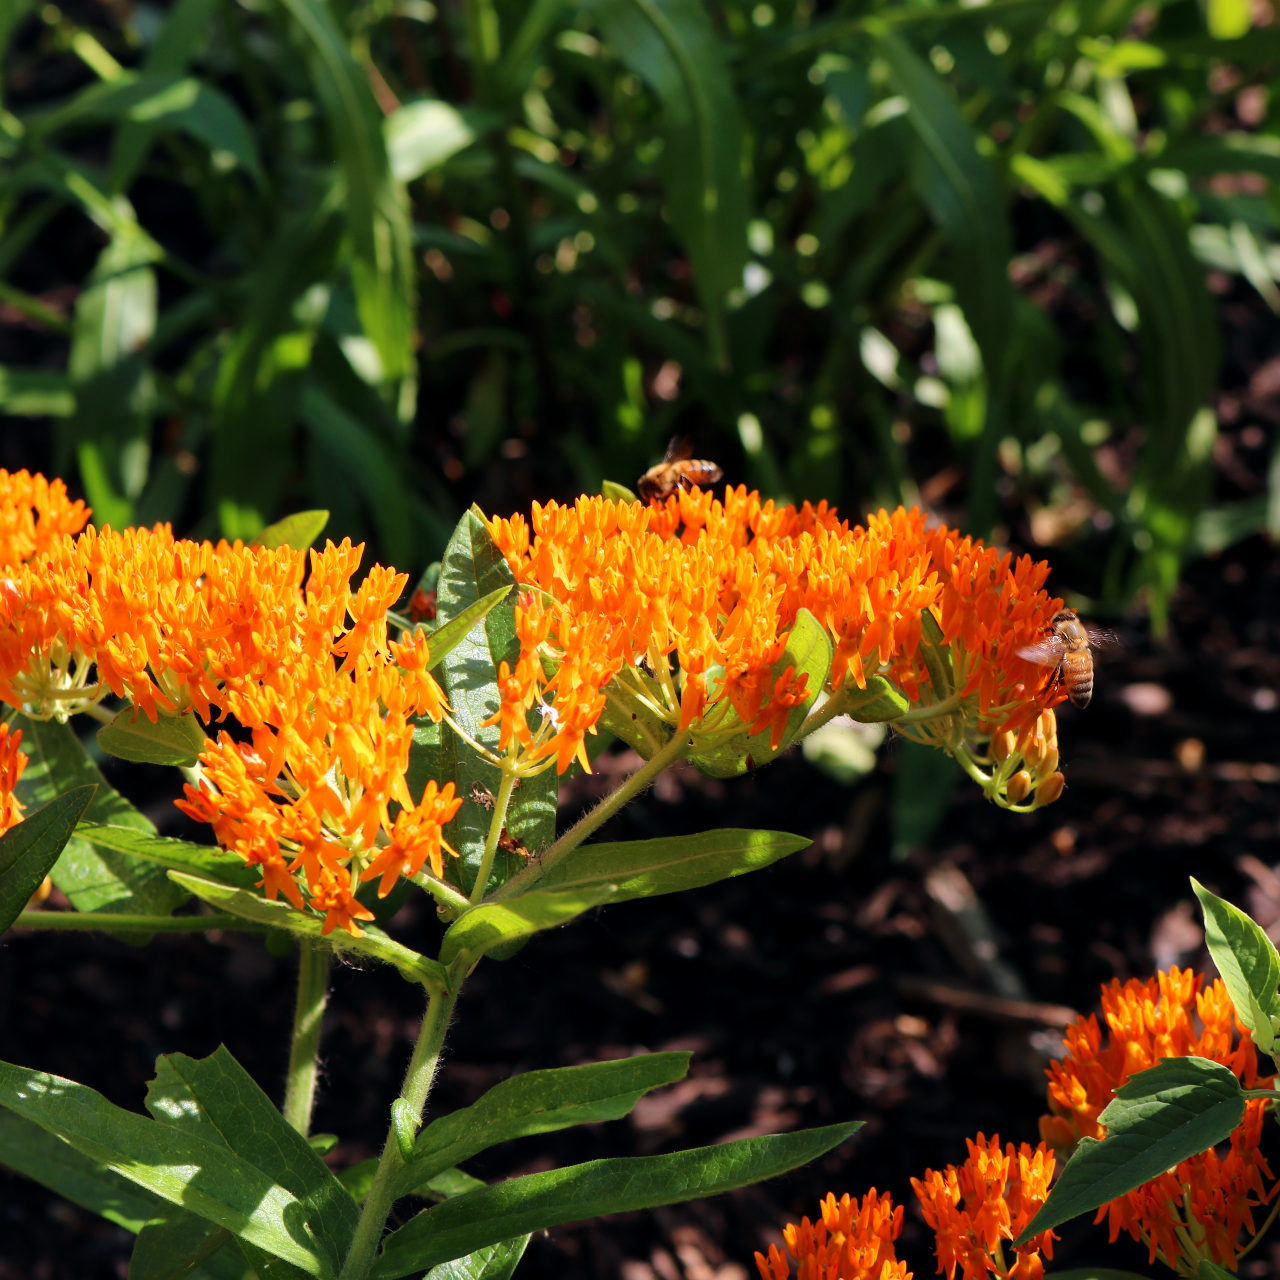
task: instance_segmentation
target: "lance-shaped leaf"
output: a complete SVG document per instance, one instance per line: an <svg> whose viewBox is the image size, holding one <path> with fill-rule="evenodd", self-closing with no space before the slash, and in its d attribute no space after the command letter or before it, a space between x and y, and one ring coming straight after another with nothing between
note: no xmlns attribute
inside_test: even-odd
<svg viewBox="0 0 1280 1280"><path fill-rule="evenodd" d="M250 920L303 937L320 939L325 919L311 911L298 911L285 901L270 901L251 892L177 871L169 871L173 880L215 907ZM357 953L396 967L408 979L422 984L431 992L449 990L449 974L444 966L403 946L372 926L365 926L362 937L354 938L344 930L335 929L327 936L329 944L336 950Z"/></svg>
<svg viewBox="0 0 1280 1280"><path fill-rule="evenodd" d="M510 594L512 587L504 586L492 591L428 634L431 664L433 668L440 663L462 643L478 623Z"/></svg>
<svg viewBox="0 0 1280 1280"><path fill-rule="evenodd" d="M330 513L326 510L317 509L296 512L266 527L251 541L250 545L273 549L285 546L304 552L311 547L327 525Z"/></svg>
<svg viewBox="0 0 1280 1280"><path fill-rule="evenodd" d="M255 1167L224 1148L115 1106L94 1091L73 1081L0 1062L0 1105L71 1144L81 1153L164 1200L196 1213L244 1240L322 1280L329 1280L334 1271L307 1226L307 1210L293 1195Z"/></svg>
<svg viewBox="0 0 1280 1280"><path fill-rule="evenodd" d="M91 785L76 788L52 801L0 837L0 933L5 932L19 916L51 870L74 832L77 822L92 800L95 788Z"/></svg>
<svg viewBox="0 0 1280 1280"><path fill-rule="evenodd" d="M132 915L168 915L188 897L184 891L167 880L162 867L111 849L96 849L77 837L72 837L51 873L55 885L66 894L77 911ZM156 828L146 817L108 785L69 725L18 718L29 763L15 792L27 806L41 806L74 788L91 784L98 788L83 816L93 823L130 828L153 835Z"/></svg>
<svg viewBox="0 0 1280 1280"><path fill-rule="evenodd" d="M1251 1031L1258 1047L1270 1053L1276 1036L1271 1018L1280 1014L1280 956L1267 934L1245 913L1212 893L1192 877L1191 884L1202 906L1208 948L1223 979L1241 1022Z"/></svg>
<svg viewBox="0 0 1280 1280"><path fill-rule="evenodd" d="M877 675L866 676L866 689L861 689L851 677L847 677L837 692L831 696L837 701L838 711L834 714L844 714L861 723L874 723L891 722L909 710L910 704L905 695L885 677Z"/></svg>
<svg viewBox="0 0 1280 1280"><path fill-rule="evenodd" d="M230 1233L193 1213L181 1213L174 1218L145 1225L139 1232L129 1261L128 1280L179 1280L215 1255L231 1241Z"/></svg>
<svg viewBox="0 0 1280 1280"><path fill-rule="evenodd" d="M446 725L415 734L415 746L411 754L411 788L420 786L431 776L442 785L452 780L465 802L445 830L445 838L461 857L446 859L445 875L469 895L478 872L492 814L472 797L485 791L496 796L500 786L500 771L483 760ZM498 709L500 699L496 682L500 663L505 660L514 669L521 648L515 630L515 595L513 591L486 612L450 650L436 669L458 725L471 737L496 752L500 734L497 724L481 727ZM514 587L514 578L503 555L491 538L482 513L473 508L462 516L443 555L436 596L441 629L499 589ZM506 823L509 833L536 854L554 841L558 779L550 769L537 777L525 779L513 796ZM493 866L491 885L503 883L525 865L518 853L499 850Z"/></svg>
<svg viewBox="0 0 1280 1280"><path fill-rule="evenodd" d="M0 1164L27 1177L79 1206L135 1233L140 1232L147 1223L157 1221L177 1212L172 1205L81 1152L41 1126L0 1107Z"/></svg>
<svg viewBox="0 0 1280 1280"><path fill-rule="evenodd" d="M738 829L720 829L693 835L583 846L550 869L538 883L539 889L579 890L605 884L617 886L611 902L688 890L763 868L811 844L811 839L787 833Z"/></svg>
<svg viewBox="0 0 1280 1280"><path fill-rule="evenodd" d="M508 1280L521 1260L531 1237L527 1234L476 1251L463 1257L436 1266L428 1273L427 1280Z"/></svg>
<svg viewBox="0 0 1280 1280"><path fill-rule="evenodd" d="M1244 1117L1245 1103L1239 1082L1228 1067L1199 1057L1169 1058L1129 1079L1098 1119L1108 1129L1105 1140L1083 1139L1045 1202L1015 1244L1116 1199L1181 1162L1226 1140Z"/></svg>
<svg viewBox="0 0 1280 1280"><path fill-rule="evenodd" d="M830 669L834 650L828 631L808 610L801 608L791 629L782 657L772 666L773 681L783 676L788 668L794 668L796 681L807 676L806 697L789 714L785 732L776 751L772 749L770 730L752 735L746 725L726 743L695 754L690 757L699 770L714 777L735 777L767 763L789 745L821 691ZM731 709L726 724L742 723Z"/></svg>
<svg viewBox="0 0 1280 1280"><path fill-rule="evenodd" d="M155 723L132 705L119 712L113 721L102 726L97 735L98 744L109 754L131 762L183 767L194 765L208 741L202 725L193 713L178 716L159 714Z"/></svg>
<svg viewBox="0 0 1280 1280"><path fill-rule="evenodd" d="M354 1201L303 1136L289 1124L255 1082L222 1045L210 1056L198 1061L182 1054L163 1055L156 1060L157 1077L149 1084L146 1105L156 1120L231 1151L292 1194L305 1208L311 1232L326 1250L332 1270L337 1270L349 1246L359 1216Z"/></svg>
<svg viewBox="0 0 1280 1280"><path fill-rule="evenodd" d="M442 943L440 954L441 964L448 965L462 953L467 952L477 957L498 949L505 949L543 930L565 924L584 912L609 900L616 890L613 883L574 890L545 892L537 891L501 901L482 904L464 914L450 926Z"/></svg>
<svg viewBox="0 0 1280 1280"><path fill-rule="evenodd" d="M236 855L227 853L217 846L203 845L179 839L148 834L135 828L97 825L83 822L76 828L75 837L96 849L116 852L155 863L166 868L187 872L247 890L253 888L262 877L256 868L247 865Z"/></svg>
<svg viewBox="0 0 1280 1280"><path fill-rule="evenodd" d="M412 1161L399 1182L396 1194L405 1194L444 1171L499 1143L581 1124L618 1119L630 1113L643 1095L653 1089L676 1082L685 1076L691 1054L683 1051L640 1055L627 1059L524 1073L493 1087L474 1104L435 1121L420 1132L413 1147Z"/></svg>
<svg viewBox="0 0 1280 1280"><path fill-rule="evenodd" d="M523 1234L574 1221L708 1197L784 1174L830 1151L861 1127L860 1121L789 1134L755 1138L654 1157L600 1160L519 1178L448 1200L423 1212L388 1237L372 1274L376 1280L391 1280Z"/></svg>

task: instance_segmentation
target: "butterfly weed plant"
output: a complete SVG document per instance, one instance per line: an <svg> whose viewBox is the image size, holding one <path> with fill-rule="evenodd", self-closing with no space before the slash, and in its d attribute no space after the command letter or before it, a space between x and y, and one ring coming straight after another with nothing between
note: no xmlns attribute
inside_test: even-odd
<svg viewBox="0 0 1280 1280"><path fill-rule="evenodd" d="M178 540L168 528L95 528L59 482L0 471L0 695L11 710L0 734L0 927L103 930L140 944L159 932L240 929L297 945L300 981L283 1102L279 1109L224 1048L200 1061L176 1052L159 1057L142 1116L37 1068L0 1062L0 1161L138 1233L130 1276L310 1276L342 1280L438 1273L502 1280L516 1267L531 1232L573 1220L715 1194L798 1167L850 1137L856 1122L645 1158L597 1161L486 1186L459 1168L480 1151L520 1136L625 1116L645 1092L682 1078L689 1055L666 1053L513 1077L461 1111L422 1122L450 1022L473 968L505 960L543 931L615 902L689 889L765 867L808 843L786 832L719 830L631 843L588 842L599 826L677 760L725 779L765 767L778 753L839 714L882 723L953 756L997 806L1024 813L1062 794L1053 707L1066 695L1052 672L1022 656L1061 606L1044 589L1048 566L1002 554L903 508L851 524L826 505L777 506L744 489L678 491L660 503L588 496L505 518L467 511L454 530L434 584L438 614L430 633L393 611L409 581L345 541L308 551L325 518L312 512L265 530L256 544ZM389 965L423 992L426 1010L380 1157L333 1174L320 1157L334 1138L309 1132L329 967L334 954ZM185 777L180 809L211 829L211 844L165 838L101 778L72 726L95 724L100 747L123 760L176 766ZM607 730L634 748L644 763L575 825L556 833L557 780L571 767L591 768L587 742ZM433 898L440 930L431 955L397 941L390 919L409 894ZM429 1204L388 1233L393 1204L412 1196ZM47 875L75 909L39 905Z"/></svg>

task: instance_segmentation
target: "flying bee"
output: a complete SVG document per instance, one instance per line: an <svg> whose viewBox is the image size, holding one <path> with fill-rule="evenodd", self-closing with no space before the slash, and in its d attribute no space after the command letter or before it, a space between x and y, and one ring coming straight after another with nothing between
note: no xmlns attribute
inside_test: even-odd
<svg viewBox="0 0 1280 1280"><path fill-rule="evenodd" d="M1115 646L1118 642L1111 634L1094 630L1080 620L1075 610L1063 608L1050 619L1050 632L1039 642L1018 650L1019 656L1040 665L1055 667L1055 677L1061 681L1073 705L1082 709L1088 706L1092 696L1094 681L1094 648Z"/></svg>
<svg viewBox="0 0 1280 1280"><path fill-rule="evenodd" d="M718 483L723 477L723 470L712 461L692 459L692 442L687 438L673 437L668 445L662 461L649 469L639 478L638 489L641 499L650 503L663 501L678 489L705 488Z"/></svg>

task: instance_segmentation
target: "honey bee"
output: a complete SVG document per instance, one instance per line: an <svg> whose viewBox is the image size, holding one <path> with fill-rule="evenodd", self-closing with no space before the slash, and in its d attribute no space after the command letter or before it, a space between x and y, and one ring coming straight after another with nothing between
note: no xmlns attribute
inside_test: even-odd
<svg viewBox="0 0 1280 1280"><path fill-rule="evenodd" d="M716 463L706 460L692 459L692 442L687 438L673 437L668 445L662 461L649 469L639 478L638 489L641 499L650 503L663 501L679 488L688 489L697 486L703 488L716 484L723 478L723 471Z"/></svg>
<svg viewBox="0 0 1280 1280"><path fill-rule="evenodd" d="M1093 648L1116 643L1108 633L1095 632L1080 620L1075 610L1063 609L1055 614L1050 621L1051 632L1040 642L1019 650L1019 656L1045 666L1055 666L1055 676L1061 680L1073 705L1082 709L1088 706L1092 696L1094 681L1094 667Z"/></svg>

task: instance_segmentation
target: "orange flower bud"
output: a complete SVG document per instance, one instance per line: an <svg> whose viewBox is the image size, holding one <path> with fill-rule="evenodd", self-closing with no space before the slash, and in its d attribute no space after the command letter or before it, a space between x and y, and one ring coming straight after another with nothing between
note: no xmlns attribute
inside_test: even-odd
<svg viewBox="0 0 1280 1280"><path fill-rule="evenodd" d="M1006 796L1009 802L1014 804L1021 803L1029 795L1032 785L1031 775L1027 770L1023 769L1015 773L1009 780L1006 786Z"/></svg>
<svg viewBox="0 0 1280 1280"><path fill-rule="evenodd" d="M1007 730L994 735L990 743L989 752L992 758L1001 764L1010 757L1016 748L1016 738L1012 731Z"/></svg>
<svg viewBox="0 0 1280 1280"><path fill-rule="evenodd" d="M1023 747L1023 757L1025 762L1030 769L1036 769L1044 758L1048 748L1043 734L1038 730Z"/></svg>
<svg viewBox="0 0 1280 1280"><path fill-rule="evenodd" d="M1056 744L1051 744L1047 750L1039 766L1039 774L1042 779L1046 779L1058 769L1059 755Z"/></svg>
<svg viewBox="0 0 1280 1280"><path fill-rule="evenodd" d="M1065 776L1060 772L1054 772L1040 783L1038 789L1038 800L1041 805L1051 804L1060 798L1065 786Z"/></svg>

